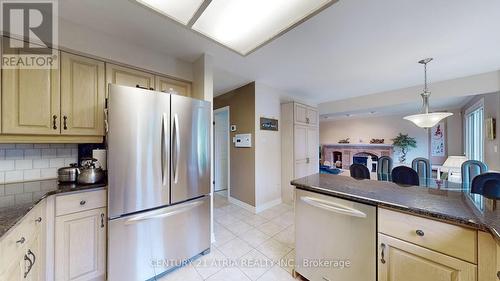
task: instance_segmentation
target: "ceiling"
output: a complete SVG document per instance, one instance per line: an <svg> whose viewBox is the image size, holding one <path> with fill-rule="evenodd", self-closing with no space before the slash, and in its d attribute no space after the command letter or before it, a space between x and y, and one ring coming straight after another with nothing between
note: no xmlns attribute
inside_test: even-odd
<svg viewBox="0 0 500 281"><path fill-rule="evenodd" d="M300 99L315 103L344 99L422 84L424 71L417 61L425 57L434 57L435 61L429 65L429 79L433 82L476 74L500 69L500 16L500 0L483 0L479 1L461 0L420 1L410 0L341 0L284 35L245 57L225 48L165 17L143 7L132 0L59 0L59 15L69 21L119 37L126 41L191 62L204 53L212 54L215 66L214 81L215 93L220 94L252 81L257 81L288 93Z"/></svg>

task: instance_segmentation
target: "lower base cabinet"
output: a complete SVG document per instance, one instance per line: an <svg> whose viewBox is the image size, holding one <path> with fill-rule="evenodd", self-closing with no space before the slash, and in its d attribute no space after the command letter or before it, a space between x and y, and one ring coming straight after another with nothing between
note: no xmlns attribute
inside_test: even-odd
<svg viewBox="0 0 500 281"><path fill-rule="evenodd" d="M60 216L56 217L55 226L55 281L100 280L105 280L106 274L106 208L98 208Z"/></svg>
<svg viewBox="0 0 500 281"><path fill-rule="evenodd" d="M379 234L378 277L378 281L472 281L476 281L477 269L476 265L433 251L383 234Z"/></svg>

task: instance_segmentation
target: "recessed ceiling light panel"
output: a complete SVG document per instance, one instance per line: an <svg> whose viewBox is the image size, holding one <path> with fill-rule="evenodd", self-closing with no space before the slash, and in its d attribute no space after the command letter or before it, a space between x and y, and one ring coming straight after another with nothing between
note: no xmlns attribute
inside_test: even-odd
<svg viewBox="0 0 500 281"><path fill-rule="evenodd" d="M196 12L204 1L205 0L135 0L138 2L160 13L181 23L187 25Z"/></svg>
<svg viewBox="0 0 500 281"><path fill-rule="evenodd" d="M333 0L223 0L212 0L208 6L196 21L192 27L195 30L243 55L247 54L265 43L266 43L329 4L337 1ZM150 0L146 0L153 2L168 2L170 1Z"/></svg>

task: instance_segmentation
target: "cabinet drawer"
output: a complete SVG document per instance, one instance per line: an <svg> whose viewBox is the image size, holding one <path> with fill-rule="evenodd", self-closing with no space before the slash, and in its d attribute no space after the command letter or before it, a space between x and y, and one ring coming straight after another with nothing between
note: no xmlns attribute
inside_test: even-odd
<svg viewBox="0 0 500 281"><path fill-rule="evenodd" d="M12 267L16 261L20 259L25 255L26 245L30 244L39 234L43 220L38 222L38 219L44 217L42 213L46 202L42 201L35 206L32 210L28 212L18 225L14 226L8 234L1 240L0 247L0 276Z"/></svg>
<svg viewBox="0 0 500 281"><path fill-rule="evenodd" d="M59 216L72 213L79 212L92 209L104 207L106 206L106 190L99 190L95 191L89 191L76 193L67 195L63 195L56 197L56 216Z"/></svg>
<svg viewBox="0 0 500 281"><path fill-rule="evenodd" d="M470 229L446 223L420 217L379 208L378 215L378 227L380 232L393 237L416 244L429 249L476 264L477 264L477 231Z"/></svg>

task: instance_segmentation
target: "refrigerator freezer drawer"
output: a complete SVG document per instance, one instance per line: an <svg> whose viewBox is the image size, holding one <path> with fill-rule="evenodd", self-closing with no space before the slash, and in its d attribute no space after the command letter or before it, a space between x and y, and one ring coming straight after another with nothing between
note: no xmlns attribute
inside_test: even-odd
<svg viewBox="0 0 500 281"><path fill-rule="evenodd" d="M210 248L210 195L184 203L137 214L109 221L108 264L108 281L132 280L147 280L172 268L179 265L182 261L193 257Z"/></svg>
<svg viewBox="0 0 500 281"><path fill-rule="evenodd" d="M353 280L376 281L376 207L297 189L295 205L296 247L296 271L303 276L310 280Z"/></svg>

